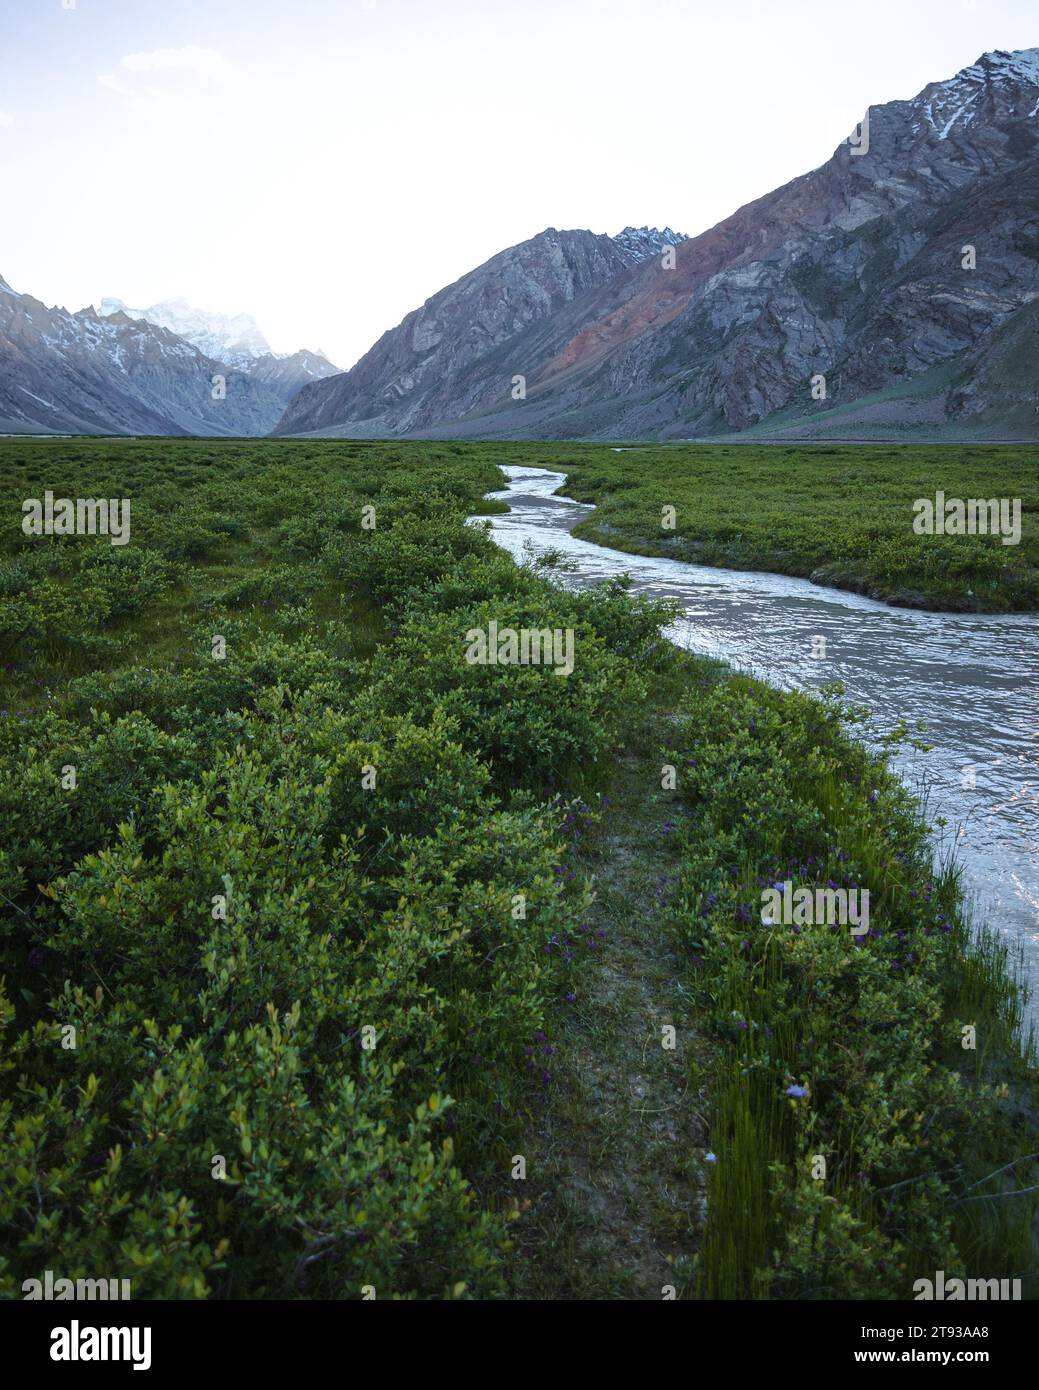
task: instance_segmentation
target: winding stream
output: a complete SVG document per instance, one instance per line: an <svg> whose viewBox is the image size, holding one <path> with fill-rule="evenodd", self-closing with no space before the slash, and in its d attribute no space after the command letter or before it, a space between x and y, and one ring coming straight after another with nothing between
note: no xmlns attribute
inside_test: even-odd
<svg viewBox="0 0 1039 1390"><path fill-rule="evenodd" d="M930 753L901 748L893 762L913 790L926 796L930 815L949 822L934 833L940 853L954 847L977 920L993 923L1006 937L1031 992L1029 1018L1039 1022L1039 621L1032 615L999 616L934 613L897 609L850 593L783 576L699 566L669 559L630 555L575 538L569 532L590 507L554 496L567 475L538 468L505 466L509 487L488 495L508 502L511 512L490 518L492 538L521 562L533 551L558 550L577 566L559 580L577 588L628 572L636 592L679 599L684 612L667 636L686 649L724 659L735 667L786 688L813 688L833 679L843 681L848 700L869 706L877 732L924 720Z"/></svg>

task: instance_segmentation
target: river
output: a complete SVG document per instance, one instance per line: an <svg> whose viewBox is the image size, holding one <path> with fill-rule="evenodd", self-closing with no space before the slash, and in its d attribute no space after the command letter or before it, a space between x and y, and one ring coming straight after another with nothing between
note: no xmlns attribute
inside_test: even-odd
<svg viewBox="0 0 1039 1390"><path fill-rule="evenodd" d="M490 518L493 539L522 563L531 551L560 550L577 569L559 576L562 583L580 587L628 572L636 592L679 599L684 614L666 635L685 649L726 660L734 667L786 688L809 689L839 679L849 701L869 706L877 733L924 720L929 753L901 747L893 763L914 792L926 798L929 819L948 821L934 832L938 854L955 851L976 922L986 921L1005 935L1013 961L1032 994L1027 1014L1039 1032L1039 621L1033 615L964 615L905 610L804 580L764 573L713 568L668 559L630 555L573 537L569 531L591 508L554 495L567 475L538 468L505 466L508 488L488 495L508 502L510 512Z"/></svg>

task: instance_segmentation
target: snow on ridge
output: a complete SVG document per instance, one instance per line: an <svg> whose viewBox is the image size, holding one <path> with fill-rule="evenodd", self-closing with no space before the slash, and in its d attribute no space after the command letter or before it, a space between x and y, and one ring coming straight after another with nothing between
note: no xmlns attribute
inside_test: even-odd
<svg viewBox="0 0 1039 1390"><path fill-rule="evenodd" d="M1009 52L998 50L987 53L983 56L993 67L1002 68L1015 77L1023 79L1039 85L1039 47Z"/></svg>
<svg viewBox="0 0 1039 1390"><path fill-rule="evenodd" d="M1011 52L997 50L983 54L978 60L946 81L931 84L917 100L916 105L939 140L945 140L958 123L963 130L969 128L978 117L977 101L993 85L1016 84L1039 87L1039 47ZM1038 101L1028 117L1034 117L1039 111Z"/></svg>
<svg viewBox="0 0 1039 1390"><path fill-rule="evenodd" d="M985 53L975 62L941 85L947 87L961 81L968 81L982 86L994 77L1039 85L1039 47L1011 52L997 50Z"/></svg>
<svg viewBox="0 0 1039 1390"><path fill-rule="evenodd" d="M661 230L655 227L637 227L630 225L611 238L635 263L660 253L669 246L675 246L688 239L687 234L675 232L669 226Z"/></svg>

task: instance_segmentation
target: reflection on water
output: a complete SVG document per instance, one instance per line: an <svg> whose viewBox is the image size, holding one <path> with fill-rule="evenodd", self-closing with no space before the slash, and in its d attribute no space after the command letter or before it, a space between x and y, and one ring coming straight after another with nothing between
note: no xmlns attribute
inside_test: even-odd
<svg viewBox="0 0 1039 1390"><path fill-rule="evenodd" d="M521 562L528 550L558 549L578 567L560 580L578 587L628 571L635 591L680 599L685 614L667 635L689 650L722 658L736 667L784 687L811 688L836 679L844 683L848 699L869 706L878 732L923 719L932 751L901 750L894 762L911 787L927 796L931 817L945 817L949 826L935 835L942 851L954 844L978 920L989 920L1023 951L1023 972L1032 990L1031 1015L1039 1009L1039 621L1032 615L998 616L925 613L898 609L848 593L781 576L699 566L668 559L628 555L571 537L570 529L589 508L551 495L565 480L565 474L524 467L505 467L509 488L489 495L507 500L511 513L491 518L493 538Z"/></svg>

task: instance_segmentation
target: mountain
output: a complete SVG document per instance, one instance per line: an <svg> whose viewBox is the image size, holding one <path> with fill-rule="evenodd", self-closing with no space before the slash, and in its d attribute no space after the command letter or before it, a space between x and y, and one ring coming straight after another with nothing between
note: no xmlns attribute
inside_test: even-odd
<svg viewBox="0 0 1039 1390"><path fill-rule="evenodd" d="M253 318L248 314L225 315L195 308L182 298L159 302L145 309L128 308L119 298L103 298L99 310L102 317L121 312L135 320L145 320L167 329L194 345L207 357L235 366L272 354L270 347Z"/></svg>
<svg viewBox="0 0 1039 1390"><path fill-rule="evenodd" d="M988 53L947 81L929 84L915 99L871 107L860 140L843 142L826 164L738 210L706 233L674 242L674 265L653 252L636 259L633 246L586 232L547 232L488 261L386 333L350 372L302 388L277 426L276 433L462 435L494 437L683 438L772 431L823 436L851 431L895 437L926 434L970 436L997 427L1035 438L1039 417L1006 398L1010 383L992 364L1003 342L1035 346L1032 304L1039 296L1039 50ZM583 276L568 274L570 254L595 255ZM513 398L516 374L525 377L525 397Z"/></svg>
<svg viewBox="0 0 1039 1390"><path fill-rule="evenodd" d="M630 263L634 264L653 256L660 256L669 247L673 247L689 238L683 233L675 233L668 226L661 231L656 228L626 226L621 233L612 238L628 255Z"/></svg>
<svg viewBox="0 0 1039 1390"><path fill-rule="evenodd" d="M302 386L314 380L324 379L339 374L339 369L331 363L322 352L303 349L291 354L268 354L242 361L240 369L255 382L263 384L286 407Z"/></svg>
<svg viewBox="0 0 1039 1390"><path fill-rule="evenodd" d="M273 353L267 341L253 318L249 314L226 315L196 308L182 298L161 302L144 310L128 309L119 299L107 298L101 301L100 314L107 317L120 312L137 321L144 320L169 330L196 347L204 356L237 369L268 387L284 407L305 383L337 374L338 370L323 353L304 349L291 353Z"/></svg>
<svg viewBox="0 0 1039 1390"><path fill-rule="evenodd" d="M355 434L399 433L469 412L505 381L506 395L512 387L511 375L523 374L526 363L502 353L502 347L518 339L533 326L557 320L561 310L611 282L630 267L630 253L609 236L548 228L537 236L503 252L431 298L388 333L347 373L302 387L278 426L278 432L310 431L350 423Z"/></svg>
<svg viewBox="0 0 1039 1390"><path fill-rule="evenodd" d="M337 370L322 356L304 351L281 358L267 352L257 357L238 356L241 367L212 356L167 327L107 305L108 312L100 314L92 307L73 313L19 293L0 278L0 432L117 433L187 435L262 435L269 432L301 384Z"/></svg>

